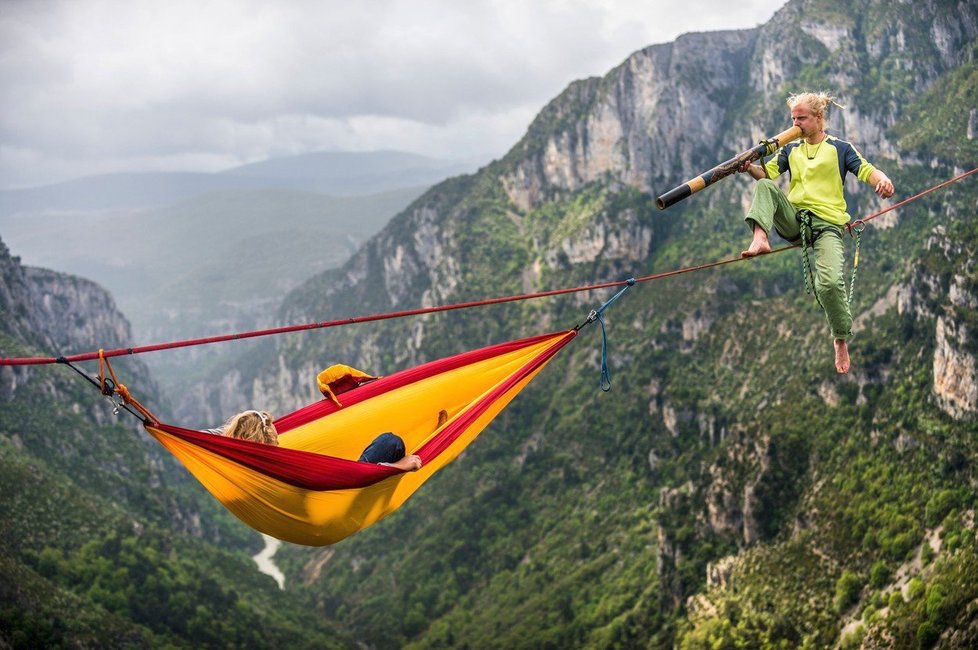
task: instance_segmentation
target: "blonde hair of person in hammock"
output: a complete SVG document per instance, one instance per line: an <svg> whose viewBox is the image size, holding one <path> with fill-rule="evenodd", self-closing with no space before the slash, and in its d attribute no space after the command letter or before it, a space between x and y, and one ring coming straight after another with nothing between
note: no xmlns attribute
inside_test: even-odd
<svg viewBox="0 0 978 650"><path fill-rule="evenodd" d="M221 435L265 444L278 445L278 433L275 427L272 416L266 411L249 410L237 414L228 419L224 426L217 430Z"/></svg>

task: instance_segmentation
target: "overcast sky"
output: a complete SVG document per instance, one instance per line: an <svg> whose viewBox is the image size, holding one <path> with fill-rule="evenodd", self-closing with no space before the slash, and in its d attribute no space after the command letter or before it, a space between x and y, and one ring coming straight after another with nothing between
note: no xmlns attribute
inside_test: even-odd
<svg viewBox="0 0 978 650"><path fill-rule="evenodd" d="M648 45L671 41L684 32L756 27L769 19L785 0L700 0L694 4L647 0L0 0L0 189L45 184L91 174L128 171L215 171L272 157L323 150L363 151L391 148L445 158L497 157L514 145L537 112L573 80L606 73L633 52Z"/></svg>

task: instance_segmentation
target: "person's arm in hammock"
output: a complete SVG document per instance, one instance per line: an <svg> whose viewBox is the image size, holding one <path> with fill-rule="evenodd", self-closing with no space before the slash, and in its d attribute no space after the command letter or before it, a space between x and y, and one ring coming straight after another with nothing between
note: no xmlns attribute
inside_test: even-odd
<svg viewBox="0 0 978 650"><path fill-rule="evenodd" d="M412 454L411 455L407 455L395 462L391 463L380 463L382 464L391 466L399 469L403 471L418 471L422 466L422 462L419 456Z"/></svg>

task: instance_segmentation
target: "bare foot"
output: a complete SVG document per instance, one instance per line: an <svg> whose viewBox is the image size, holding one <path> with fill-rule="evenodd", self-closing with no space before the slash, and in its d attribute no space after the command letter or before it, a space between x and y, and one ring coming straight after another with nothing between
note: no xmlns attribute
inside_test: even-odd
<svg viewBox="0 0 978 650"><path fill-rule="evenodd" d="M840 339L835 339L834 343L835 353L835 363L836 369L839 374L847 374L850 368L850 359L846 340Z"/></svg>
<svg viewBox="0 0 978 650"><path fill-rule="evenodd" d="M766 232L759 226L755 226L752 242L747 250L741 252L742 257L751 257L771 252L770 244Z"/></svg>

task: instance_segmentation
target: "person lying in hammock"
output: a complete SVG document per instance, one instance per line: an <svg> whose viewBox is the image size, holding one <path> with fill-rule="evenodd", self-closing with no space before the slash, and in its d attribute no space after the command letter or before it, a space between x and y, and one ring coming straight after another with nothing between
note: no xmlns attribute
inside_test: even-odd
<svg viewBox="0 0 978 650"><path fill-rule="evenodd" d="M267 444L278 445L278 434L271 415L267 411L248 410L232 416L223 427L216 429L207 429L211 433ZM390 432L385 432L376 437L363 452L358 460L360 462L389 465L404 471L418 471L423 463L418 455L407 455L403 439ZM440 410L436 428L442 426L447 420L447 411Z"/></svg>

